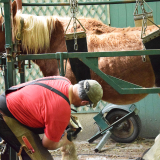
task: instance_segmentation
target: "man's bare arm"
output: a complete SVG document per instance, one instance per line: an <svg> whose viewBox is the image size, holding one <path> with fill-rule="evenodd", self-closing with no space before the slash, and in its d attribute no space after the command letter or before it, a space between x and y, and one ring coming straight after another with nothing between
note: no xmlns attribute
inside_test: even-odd
<svg viewBox="0 0 160 160"><path fill-rule="evenodd" d="M64 145L71 143L67 138L67 134L66 132L59 142L55 142L48 139L46 135L44 134L42 141L43 146L49 150L54 150L59 148L63 146Z"/></svg>

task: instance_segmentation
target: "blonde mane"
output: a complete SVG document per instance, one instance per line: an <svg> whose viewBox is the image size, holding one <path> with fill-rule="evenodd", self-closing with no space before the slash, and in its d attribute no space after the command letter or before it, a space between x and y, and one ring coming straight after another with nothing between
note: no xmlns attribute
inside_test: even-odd
<svg viewBox="0 0 160 160"><path fill-rule="evenodd" d="M27 54L33 53L36 54L39 52L47 52L47 49L48 51L50 47L50 43L51 35L55 27L55 22L54 17L48 16L38 16L23 14L20 13L22 12L17 12L16 16L14 17L13 26L14 31L14 35L16 38L19 32L21 34L22 50L27 52ZM23 19L24 19L24 24L22 28L21 30L21 24L20 20Z"/></svg>

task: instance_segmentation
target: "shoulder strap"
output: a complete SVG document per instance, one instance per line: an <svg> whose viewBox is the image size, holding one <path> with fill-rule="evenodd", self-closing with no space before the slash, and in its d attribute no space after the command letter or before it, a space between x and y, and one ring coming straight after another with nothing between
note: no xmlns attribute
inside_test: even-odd
<svg viewBox="0 0 160 160"><path fill-rule="evenodd" d="M31 82L26 84L26 83L19 86L13 86L9 88L9 89L5 91L5 95L6 95L12 92L17 91L17 90L29 85L31 85L39 81L53 80L63 80L69 82L67 80L62 78L57 77L55 78L51 78L41 79L35 80Z"/></svg>
<svg viewBox="0 0 160 160"><path fill-rule="evenodd" d="M43 83L35 83L30 85L38 85L48 89L54 92L59 95L66 100L69 104L70 106L70 101L69 100L63 93L52 87Z"/></svg>
<svg viewBox="0 0 160 160"><path fill-rule="evenodd" d="M19 86L12 87L5 91L7 92L5 92L7 96L8 92L9 93L16 91L17 91L17 90L29 85L38 85L46 88L56 93L65 99L69 104L70 105L69 99L61 92L54 88L52 88L52 87L47 85L43 83L38 83L39 81L54 80L63 80L68 82L66 79L62 78L61 78L55 77L57 78L49 78L43 79L39 79L23 85Z"/></svg>
<svg viewBox="0 0 160 160"><path fill-rule="evenodd" d="M39 85L44 87L54 92L64 98L69 104L70 105L69 99L61 92L57 90L54 88L53 88L50 86L43 83L38 83L39 81L54 80L63 80L69 82L67 80L62 78L57 77L55 78L49 78L43 79L39 79L23 85L19 86L12 87L7 90L6 91L5 93L6 95L12 92L17 91L17 90L29 85Z"/></svg>
<svg viewBox="0 0 160 160"><path fill-rule="evenodd" d="M44 79L37 80L33 82L26 84L25 84L21 86L15 87L17 86L13 87L12 87L7 90L6 91L4 94L2 94L4 97L4 105L2 107L4 108L1 108L4 113L8 116L14 118L15 118L8 109L6 103L6 96L4 95L8 95L7 94L15 91L24 87L28 85L39 85L48 89L54 92L66 100L70 106L70 102L69 100L63 93L59 91L54 88L51 88L53 87L47 85L43 83L38 83L38 81L51 80L58 80L58 79L67 81L68 82L66 79L60 78L50 78L46 79L48 78ZM35 131L34 132L36 131L34 130L40 131L42 134L42 130L44 130L44 128L35 129L33 128L29 128Z"/></svg>

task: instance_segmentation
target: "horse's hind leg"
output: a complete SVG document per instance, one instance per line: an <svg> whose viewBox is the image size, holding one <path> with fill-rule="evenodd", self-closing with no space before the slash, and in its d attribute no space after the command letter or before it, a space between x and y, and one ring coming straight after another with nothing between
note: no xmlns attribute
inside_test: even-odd
<svg viewBox="0 0 160 160"><path fill-rule="evenodd" d="M160 55L150 55L149 57L154 71L155 77L155 85L158 87L160 87Z"/></svg>

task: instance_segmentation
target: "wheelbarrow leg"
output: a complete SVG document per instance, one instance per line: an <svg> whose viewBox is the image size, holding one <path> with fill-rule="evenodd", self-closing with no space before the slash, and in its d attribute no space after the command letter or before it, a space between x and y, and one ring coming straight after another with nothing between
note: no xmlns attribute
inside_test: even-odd
<svg viewBox="0 0 160 160"><path fill-rule="evenodd" d="M109 129L104 135L103 137L98 144L95 149L95 152L99 152L104 145L110 137L111 136L111 132Z"/></svg>

